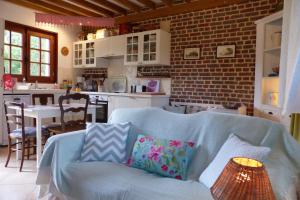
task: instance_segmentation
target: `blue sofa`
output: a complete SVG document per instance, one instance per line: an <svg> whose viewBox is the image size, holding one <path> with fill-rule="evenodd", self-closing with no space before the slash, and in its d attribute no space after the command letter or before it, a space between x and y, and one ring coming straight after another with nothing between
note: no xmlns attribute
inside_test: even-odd
<svg viewBox="0 0 300 200"><path fill-rule="evenodd" d="M254 145L261 146L267 146L271 148L271 152L265 164L277 199L293 200L297 198L297 190L299 186L300 160L300 146L290 135L282 125L263 119L245 116L208 112L203 112L186 115L173 113L156 108L147 108L143 109L124 109L114 110L108 123L132 122L134 126L130 131L127 143L127 153L130 154L136 137L139 133L147 134L162 138L189 141L194 141L199 148L189 168L188 181L182 181L153 174L121 164L115 164L107 162L79 162L78 160L84 140L85 131L68 133L51 137L47 143L41 161L36 183L40 186L40 197L47 196L52 196L62 199L99 200L191 200L199 199L206 200L212 199L209 188L198 182L199 176L213 159L230 134L234 134Z"/></svg>

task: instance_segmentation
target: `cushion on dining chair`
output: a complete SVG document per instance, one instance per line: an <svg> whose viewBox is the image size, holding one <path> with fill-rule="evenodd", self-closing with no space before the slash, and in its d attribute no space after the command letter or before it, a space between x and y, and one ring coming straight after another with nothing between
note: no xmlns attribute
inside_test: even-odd
<svg viewBox="0 0 300 200"><path fill-rule="evenodd" d="M60 127L62 125L59 123L50 123L52 124L48 124L42 125L42 129L47 129L56 127Z"/></svg>
<svg viewBox="0 0 300 200"><path fill-rule="evenodd" d="M25 136L31 137L35 137L36 135L36 127L25 127ZM21 138L22 136L22 129L17 129L13 130L10 134L11 137L17 138ZM42 134L45 134L46 133L44 129L42 129Z"/></svg>

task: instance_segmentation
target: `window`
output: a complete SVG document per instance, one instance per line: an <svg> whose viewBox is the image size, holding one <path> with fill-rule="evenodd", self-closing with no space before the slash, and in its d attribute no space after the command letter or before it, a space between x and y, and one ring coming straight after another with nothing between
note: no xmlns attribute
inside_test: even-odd
<svg viewBox="0 0 300 200"><path fill-rule="evenodd" d="M57 34L18 24L10 22L6 22L5 26L4 43L4 70L6 74L10 74L15 77L20 81L22 81L24 77L28 82L35 82L35 81L47 83L53 83L57 81Z"/></svg>
<svg viewBox="0 0 300 200"><path fill-rule="evenodd" d="M14 75L18 77L23 76L24 50L24 32L19 30L5 30L4 35L4 71L6 74L10 74Z"/></svg>

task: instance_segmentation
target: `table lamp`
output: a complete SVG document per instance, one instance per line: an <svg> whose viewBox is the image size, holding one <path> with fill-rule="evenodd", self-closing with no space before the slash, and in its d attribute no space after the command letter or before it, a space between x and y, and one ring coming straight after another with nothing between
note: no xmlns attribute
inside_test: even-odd
<svg viewBox="0 0 300 200"><path fill-rule="evenodd" d="M211 189L211 194L215 200L276 200L266 171L264 166L261 162L252 159L239 157L235 157L230 160L217 180L214 184Z"/></svg>

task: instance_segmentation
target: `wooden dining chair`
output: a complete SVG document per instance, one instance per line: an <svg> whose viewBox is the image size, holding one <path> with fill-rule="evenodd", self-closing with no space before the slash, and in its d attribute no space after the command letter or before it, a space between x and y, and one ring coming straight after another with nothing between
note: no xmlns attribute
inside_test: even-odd
<svg viewBox="0 0 300 200"><path fill-rule="evenodd" d="M55 104L54 94L50 94L44 93L46 94L32 94L32 104L35 105L37 104L37 100L39 100L40 105L48 105L49 100L52 105ZM54 123L47 124L42 126L42 128L47 130L48 129L51 127L54 127L62 125L60 123L56 123L56 118L54 117L53 116L52 121ZM34 125L36 125L36 120L34 120Z"/></svg>
<svg viewBox="0 0 300 200"><path fill-rule="evenodd" d="M60 117L61 122L61 126L52 128L49 128L49 131L53 134L59 134L73 131L82 130L86 128L87 116L87 110L89 102L89 96L84 94L76 93L72 94L59 96L59 105L61 113L61 119ZM71 114L76 114L76 117L78 117L79 112L83 112L83 114L80 119L67 121L66 119L66 115ZM83 106L80 106L72 107L72 104L66 104L66 102L70 102L71 101L84 101L84 102Z"/></svg>
<svg viewBox="0 0 300 200"><path fill-rule="evenodd" d="M36 136L36 128L34 127L25 127L24 121L24 103L8 102L4 102L4 107L7 127L8 135L8 151L7 160L5 164L6 168L10 160L11 154L13 152L20 151L21 149L21 162L19 170L20 172L22 171L25 154L25 150L27 150L27 159L29 159L30 155L34 155L30 153L30 149L35 147L33 144L33 140L35 140ZM19 112L9 113L8 111L10 106L17 107L18 107ZM19 128L12 130L12 126L13 124L17 126ZM16 146L21 144L21 148L20 149Z"/></svg>

